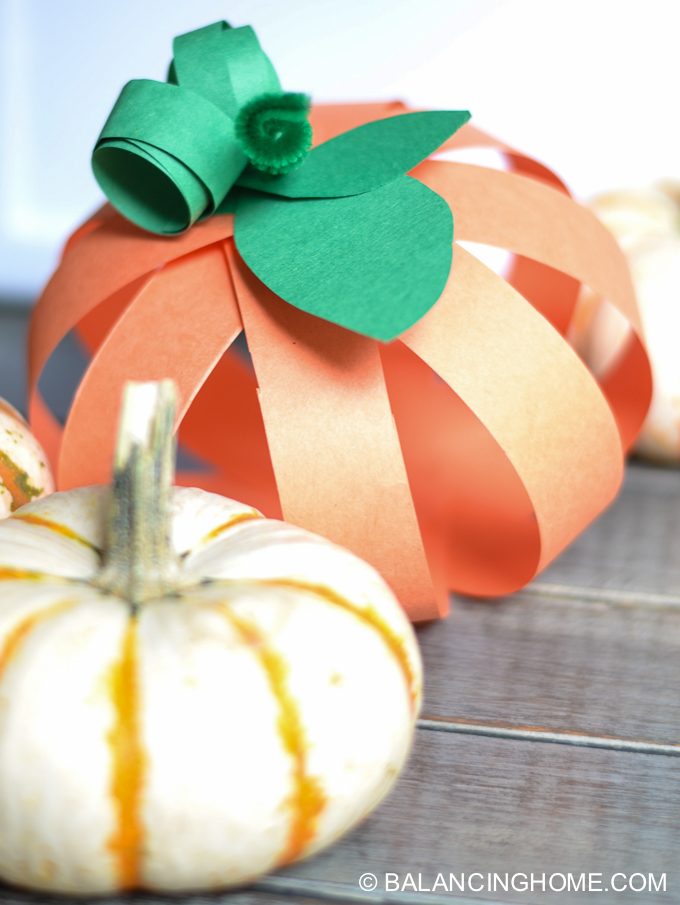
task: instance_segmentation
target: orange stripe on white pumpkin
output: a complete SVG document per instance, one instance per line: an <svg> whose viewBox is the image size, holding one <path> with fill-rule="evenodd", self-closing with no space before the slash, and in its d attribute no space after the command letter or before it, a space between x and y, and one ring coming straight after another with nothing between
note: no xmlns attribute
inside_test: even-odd
<svg viewBox="0 0 680 905"><path fill-rule="evenodd" d="M0 649L0 676L1 678L13 656L34 628L48 619L58 615L73 607L76 602L69 600L62 600L47 607L32 613L21 620L8 632Z"/></svg>
<svg viewBox="0 0 680 905"><path fill-rule="evenodd" d="M27 472L15 463L7 452L0 450L0 480L12 497L11 511L13 511L26 504L43 493L44 488L39 488L32 484Z"/></svg>
<svg viewBox="0 0 680 905"><path fill-rule="evenodd" d="M146 756L142 745L139 708L139 687L137 669L137 618L131 616L124 638L120 659L113 665L109 677L111 698L115 715L108 738L112 757L111 795L115 811L116 827L108 842L108 848L116 860L119 885L121 889L130 889L139 886L141 881L140 861L144 830L141 818L141 800L147 768Z"/></svg>
<svg viewBox="0 0 680 905"><path fill-rule="evenodd" d="M0 564L0 582L4 581L35 582L46 582L80 588L86 587L87 583L79 579L61 575L42 572L24 568L4 565Z"/></svg>
<svg viewBox="0 0 680 905"><path fill-rule="evenodd" d="M264 518L262 514L256 511L239 513L228 520L212 529L200 540L197 546L201 546L218 538L232 528L242 523L254 520L260 520Z"/></svg>
<svg viewBox="0 0 680 905"><path fill-rule="evenodd" d="M96 545L69 527L60 523L32 513L31 512L14 514L13 518L32 525L45 528L85 547L100 555L101 551Z"/></svg>
<svg viewBox="0 0 680 905"><path fill-rule="evenodd" d="M416 707L420 693L420 689L416 674L408 654L406 642L380 615L374 608L356 605L327 586L290 578L276 578L272 579L254 579L254 584L308 592L321 598L325 601L350 613L379 634L385 644L396 660L404 676L412 706Z"/></svg>
<svg viewBox="0 0 680 905"><path fill-rule="evenodd" d="M294 789L288 801L292 814L287 843L278 860L279 865L287 864L300 857L314 838L319 817L326 804L326 797L318 779L308 773L307 759L308 743L297 703L289 688L287 676L288 667L283 657L268 644L266 635L250 622L236 615L225 602L218 608L246 644L250 646L262 666L279 709L278 730L283 747L292 760Z"/></svg>
<svg viewBox="0 0 680 905"><path fill-rule="evenodd" d="M0 581L42 581L49 580L53 577L46 573L8 566L0 565ZM54 580L60 580L58 577Z"/></svg>

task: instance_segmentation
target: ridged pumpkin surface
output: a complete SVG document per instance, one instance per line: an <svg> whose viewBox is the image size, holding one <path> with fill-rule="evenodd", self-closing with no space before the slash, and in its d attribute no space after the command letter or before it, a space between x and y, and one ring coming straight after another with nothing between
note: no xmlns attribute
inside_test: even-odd
<svg viewBox="0 0 680 905"><path fill-rule="evenodd" d="M23 505L52 491L54 485L45 454L22 417L10 404L0 398L0 519Z"/></svg>
<svg viewBox="0 0 680 905"><path fill-rule="evenodd" d="M413 631L389 588L372 568L338 546L285 523L263 519L257 511L203 491L181 488L173 490L172 545L180 567L170 594L135 607L97 586L109 490L87 487L34 502L0 524L0 873L7 881L54 891L93 893L136 887L173 890L221 887L239 883L321 849L361 819L386 793L407 757L421 694L421 666Z"/></svg>

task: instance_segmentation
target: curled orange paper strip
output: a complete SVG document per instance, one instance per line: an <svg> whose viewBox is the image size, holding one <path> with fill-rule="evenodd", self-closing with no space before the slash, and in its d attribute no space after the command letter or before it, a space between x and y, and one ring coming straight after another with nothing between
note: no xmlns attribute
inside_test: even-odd
<svg viewBox="0 0 680 905"><path fill-rule="evenodd" d="M621 482L624 454L642 423L650 399L651 379L627 266L613 238L587 210L574 203L551 170L467 125L445 147L488 146L506 154L509 172L430 159L411 173L447 200L455 215L457 240L507 248L516 258L505 280L456 243L451 277L438 303L397 341L386 346L305 314L279 300L250 273L234 250L230 217L215 217L172 239L142 233L105 207L70 238L61 263L35 309L30 336L30 415L34 431L50 453L61 488L108 480L122 383L172 376L178 383L181 403L179 433L182 448L205 467L180 471L179 480L245 499L272 517L283 517L345 545L381 569L414 620L433 619L446 613L449 589L480 595L500 595L521 587L558 554L613 498ZM595 379L564 339L582 283L617 307L630 325L629 341L608 372ZM39 377L58 344L74 330L92 357L62 427L40 395ZM315 140L322 141L352 127L406 109L396 104L318 107L313 112ZM252 363L233 341L244 331Z"/></svg>

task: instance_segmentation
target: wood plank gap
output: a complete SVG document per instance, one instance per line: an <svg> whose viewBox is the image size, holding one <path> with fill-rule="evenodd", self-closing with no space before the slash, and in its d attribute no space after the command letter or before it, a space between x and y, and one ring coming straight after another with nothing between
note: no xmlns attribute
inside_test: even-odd
<svg viewBox="0 0 680 905"><path fill-rule="evenodd" d="M371 903L371 905L440 905L444 902L448 905L510 905L504 901L452 896L423 893L395 892L387 892L379 888L372 892L360 890L358 883L363 869L357 867L357 888L341 884L284 876L268 876L252 885L253 890L293 897L306 896L333 903ZM384 878L385 871L371 871L378 879L379 884ZM407 872L396 869L402 879Z"/></svg>
<svg viewBox="0 0 680 905"><path fill-rule="evenodd" d="M665 744L647 740L631 739L605 735L599 736L591 735L574 730L527 726L455 718L431 717L426 716L417 720L417 727L422 730L474 735L579 747L596 748L625 752L680 757L680 744Z"/></svg>
<svg viewBox="0 0 680 905"><path fill-rule="evenodd" d="M616 589L573 586L536 581L519 591L517 596L524 597L539 597L551 602L572 601L603 603L633 608L643 607L647 609L651 608L672 609L680 608L680 597L672 595L659 593L652 593L635 590L628 591Z"/></svg>

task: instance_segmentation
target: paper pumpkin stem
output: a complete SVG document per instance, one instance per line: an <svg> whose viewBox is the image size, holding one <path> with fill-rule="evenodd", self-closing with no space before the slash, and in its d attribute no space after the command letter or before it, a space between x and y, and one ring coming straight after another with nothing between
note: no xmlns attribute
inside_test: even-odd
<svg viewBox="0 0 680 905"><path fill-rule="evenodd" d="M174 478L175 455L174 424L177 403L175 383L171 381L127 383L125 390L115 456L104 566L99 582L100 586L123 597L135 606L150 598L162 595L171 586L177 565L170 543L170 495Z"/></svg>
<svg viewBox="0 0 680 905"><path fill-rule="evenodd" d="M312 140L312 129L308 119L310 99L307 95L299 93L266 93L253 98L239 112L235 121L235 136L245 154L256 169L273 176L285 174L302 162L311 148Z"/></svg>

